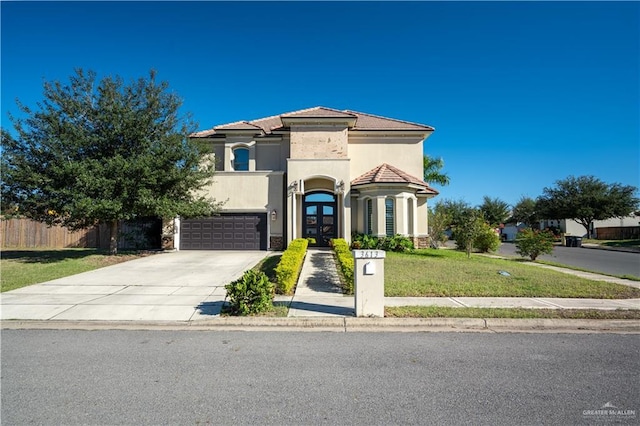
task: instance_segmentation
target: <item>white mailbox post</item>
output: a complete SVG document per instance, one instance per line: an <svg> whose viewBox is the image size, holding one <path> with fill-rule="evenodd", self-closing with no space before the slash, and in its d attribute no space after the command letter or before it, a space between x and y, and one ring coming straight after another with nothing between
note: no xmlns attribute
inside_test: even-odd
<svg viewBox="0 0 640 426"><path fill-rule="evenodd" d="M355 313L357 317L384 317L384 260L386 253L382 250L353 250L354 260Z"/></svg>

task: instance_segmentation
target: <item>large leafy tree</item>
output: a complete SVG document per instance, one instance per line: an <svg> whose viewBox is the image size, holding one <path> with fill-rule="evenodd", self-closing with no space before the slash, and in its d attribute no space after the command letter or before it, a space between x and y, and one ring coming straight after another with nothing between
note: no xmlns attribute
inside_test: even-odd
<svg viewBox="0 0 640 426"><path fill-rule="evenodd" d="M181 98L169 90L168 83L156 81L155 73L127 84L119 77L106 77L96 84L96 74L78 69L67 84L56 81L44 83L44 98L34 110L17 102L25 118L9 117L15 129L15 138L7 130L2 130L2 203L22 215L51 225L58 224L73 229L87 228L100 223L108 224L110 232L110 253L117 253L118 221L151 216L164 217L209 215L217 209L216 202L197 193L209 183L213 173L213 165L203 161L206 149L187 137L195 128L187 116L180 115Z"/></svg>
<svg viewBox="0 0 640 426"><path fill-rule="evenodd" d="M524 223L533 229L540 219L539 215L538 208L536 201L532 198L523 196L515 205L512 212L512 219L518 222Z"/></svg>
<svg viewBox="0 0 640 426"><path fill-rule="evenodd" d="M479 207L479 208L483 215L485 220L489 223L490 226L495 227L506 221L510 215L510 205L496 197L492 198L488 196L483 196L483 203Z"/></svg>
<svg viewBox="0 0 640 426"><path fill-rule="evenodd" d="M543 219L572 219L579 223L586 229L588 237L591 237L591 223L595 220L605 220L610 218L626 216L638 208L640 201L636 196L637 188L633 186L616 183L608 184L593 176L585 176L575 177L571 176L563 180L556 181L555 187L545 187L541 196L537 200L538 208Z"/></svg>
<svg viewBox="0 0 640 426"><path fill-rule="evenodd" d="M444 160L441 158L432 158L427 155L423 155L423 175L424 181L433 184L437 184L443 186L449 185L450 179L447 174L442 172L441 170L444 166Z"/></svg>
<svg viewBox="0 0 640 426"><path fill-rule="evenodd" d="M463 200L454 200L446 199L438 202L434 207L436 211L440 212L442 216L446 218L445 226L450 227L454 227L464 221L470 210L473 209L470 204Z"/></svg>
<svg viewBox="0 0 640 426"><path fill-rule="evenodd" d="M451 212L446 210L446 209L442 203L438 203L434 206L428 208L428 216L429 234L431 238L431 245L433 248L437 248L446 242L448 238L445 232L451 225L452 221Z"/></svg>

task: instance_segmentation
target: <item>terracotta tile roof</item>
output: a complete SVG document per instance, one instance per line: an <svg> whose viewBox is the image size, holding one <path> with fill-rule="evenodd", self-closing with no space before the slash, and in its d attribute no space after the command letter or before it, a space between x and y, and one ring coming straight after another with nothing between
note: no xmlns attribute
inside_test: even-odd
<svg viewBox="0 0 640 426"><path fill-rule="evenodd" d="M269 117L247 121L243 121L217 126L211 129L199 132L193 133L192 137L207 137L215 135L217 130L248 130L253 129L248 126L255 126L256 130L260 129L269 135L273 130L284 129L282 118L357 118L353 130L383 130L398 131L402 130L407 131L434 131L433 127L416 123L347 110L342 111L325 107L318 106L311 108L285 113Z"/></svg>
<svg viewBox="0 0 640 426"><path fill-rule="evenodd" d="M426 182L395 167L386 163L384 163L354 179L351 183L351 186L379 183L395 183L412 184L420 186L423 188L420 192L432 194L439 194L436 190L430 187Z"/></svg>
<svg viewBox="0 0 640 426"><path fill-rule="evenodd" d="M261 127L246 121L238 121L240 122L231 123L214 127L214 130L262 130Z"/></svg>
<svg viewBox="0 0 640 426"><path fill-rule="evenodd" d="M289 113L281 114L281 117L290 118L322 118L326 117L337 118L358 118L355 114L348 113L333 109L319 106L320 107L316 107Z"/></svg>
<svg viewBox="0 0 640 426"><path fill-rule="evenodd" d="M356 115L357 119L354 129L357 130L412 130L431 131L435 130L433 127L401 120L378 116L370 114L347 110L344 111Z"/></svg>

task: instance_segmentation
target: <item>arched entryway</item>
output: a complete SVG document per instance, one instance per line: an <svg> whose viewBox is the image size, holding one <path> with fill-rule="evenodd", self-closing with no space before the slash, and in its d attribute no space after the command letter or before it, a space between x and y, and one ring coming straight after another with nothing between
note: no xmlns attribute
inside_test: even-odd
<svg viewBox="0 0 640 426"><path fill-rule="evenodd" d="M332 192L321 191L305 193L303 204L303 213L302 232L304 238L311 238L315 239L315 246L328 246L330 240L337 237L337 233L338 225L337 221L338 217L336 197Z"/></svg>

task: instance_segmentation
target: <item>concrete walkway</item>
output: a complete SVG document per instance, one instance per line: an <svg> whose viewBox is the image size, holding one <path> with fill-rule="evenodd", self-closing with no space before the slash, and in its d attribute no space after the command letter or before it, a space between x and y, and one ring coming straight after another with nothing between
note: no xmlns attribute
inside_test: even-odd
<svg viewBox="0 0 640 426"><path fill-rule="evenodd" d="M307 252L295 293L293 297L286 298L280 297L276 300L285 301L290 300L289 317L311 317L354 316L355 312L354 308L355 304L354 297L343 295L341 288L333 253L329 248L309 248Z"/></svg>

